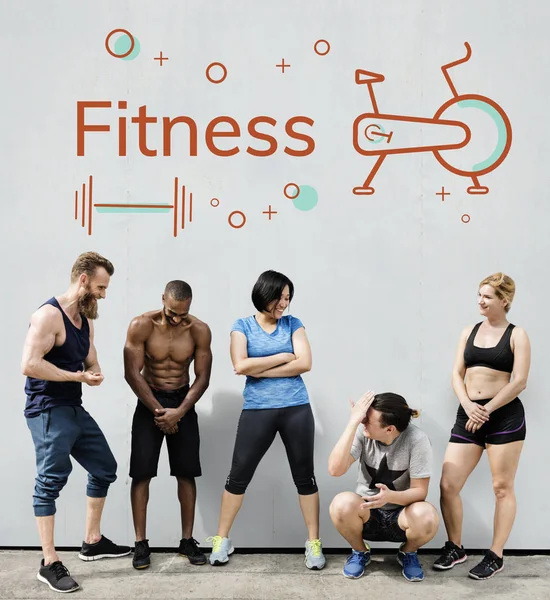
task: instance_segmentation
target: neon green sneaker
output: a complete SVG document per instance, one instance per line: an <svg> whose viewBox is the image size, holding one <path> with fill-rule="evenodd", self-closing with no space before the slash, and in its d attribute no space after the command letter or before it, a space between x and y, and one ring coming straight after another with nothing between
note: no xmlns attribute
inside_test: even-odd
<svg viewBox="0 0 550 600"><path fill-rule="evenodd" d="M326 561L322 549L322 544L320 539L315 539L310 541L306 541L305 546L305 564L308 569L315 570L319 570L325 568Z"/></svg>
<svg viewBox="0 0 550 600"><path fill-rule="evenodd" d="M220 566L226 564L229 559L229 555L233 553L234 549L230 538L218 536L214 536L206 539L207 542L212 542L212 551L209 560L210 564L214 566Z"/></svg>

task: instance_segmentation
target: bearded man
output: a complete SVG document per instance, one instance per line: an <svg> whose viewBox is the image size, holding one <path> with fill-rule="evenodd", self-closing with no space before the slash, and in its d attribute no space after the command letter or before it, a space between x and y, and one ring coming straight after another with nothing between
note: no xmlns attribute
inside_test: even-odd
<svg viewBox="0 0 550 600"><path fill-rule="evenodd" d="M87 252L80 255L72 267L70 288L63 294L49 299L32 315L23 351L22 371L27 377L25 388L27 399L24 413L35 445L37 471L33 501L33 506L44 556L37 575L39 580L57 592L72 592L80 587L59 559L54 546L54 517L56 510L55 502L72 469L70 455L88 471L86 534L78 557L85 561L123 556L130 553L130 547L116 545L100 533L100 521L109 485L115 481L117 464L102 432L96 422L82 406L82 383L98 387L103 381L95 347L93 321L98 315L97 302L104 298L114 269L111 262L96 252Z"/></svg>

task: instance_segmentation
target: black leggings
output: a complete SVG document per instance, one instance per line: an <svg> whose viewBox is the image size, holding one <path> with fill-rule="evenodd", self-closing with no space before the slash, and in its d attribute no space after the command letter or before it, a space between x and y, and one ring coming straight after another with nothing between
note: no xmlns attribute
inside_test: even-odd
<svg viewBox="0 0 550 600"><path fill-rule="evenodd" d="M275 409L250 409L242 411L238 426L230 474L227 479L225 489L232 494L240 495L244 494L259 463L273 442L277 432L279 432L286 450L294 482L300 495L311 495L318 491L314 473L314 418L309 404Z"/></svg>

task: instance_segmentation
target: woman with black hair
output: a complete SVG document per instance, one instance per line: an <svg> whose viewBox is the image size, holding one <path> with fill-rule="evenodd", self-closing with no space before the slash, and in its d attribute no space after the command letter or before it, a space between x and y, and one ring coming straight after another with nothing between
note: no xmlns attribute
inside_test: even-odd
<svg viewBox="0 0 550 600"><path fill-rule="evenodd" d="M294 482L298 491L300 505L308 532L308 538L305 545L305 563L308 569L322 569L325 565L319 533L319 495L314 473L314 421L306 388L301 375L311 369L311 350L302 322L294 316L284 314L294 295L294 284L284 275L275 271L267 271L261 274L252 291L252 301L257 310L256 314L236 321L232 326L230 348L232 362L237 375L245 375L244 404L238 426L231 469L223 494L217 535L212 538L213 547L209 564L220 565L227 563L233 550L229 532L243 501L245 491L259 463L279 432L286 450Z"/></svg>

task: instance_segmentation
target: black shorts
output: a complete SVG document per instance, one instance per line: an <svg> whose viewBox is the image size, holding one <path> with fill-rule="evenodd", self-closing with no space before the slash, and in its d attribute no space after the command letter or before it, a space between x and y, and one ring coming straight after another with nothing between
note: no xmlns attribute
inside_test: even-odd
<svg viewBox="0 0 550 600"><path fill-rule="evenodd" d="M178 432L170 435L165 435L157 426L154 421L154 414L139 400L133 417L130 466L130 477L137 480L148 479L157 475L158 462L163 439L166 438L170 467L170 475L177 477L197 477L201 475L201 469L199 453L200 441L197 415L193 406L178 423ZM177 408L184 399L190 386L185 386L179 389L170 392L152 389L153 394L162 406L166 408Z"/></svg>
<svg viewBox="0 0 550 600"><path fill-rule="evenodd" d="M371 509L369 520L363 526L362 536L364 540L370 541L387 542L405 542L407 538L404 530L399 527L398 522L398 518L404 507L389 510L381 509Z"/></svg>
<svg viewBox="0 0 550 600"><path fill-rule="evenodd" d="M515 398L514 400L491 413L489 420L473 433L466 430L465 426L468 420L468 416L461 405L459 406L455 424L451 432L450 442L457 443L473 443L485 448L486 444L504 444L524 440L526 436L526 425L524 408L519 398ZM485 399L476 401L483 406L492 399Z"/></svg>

